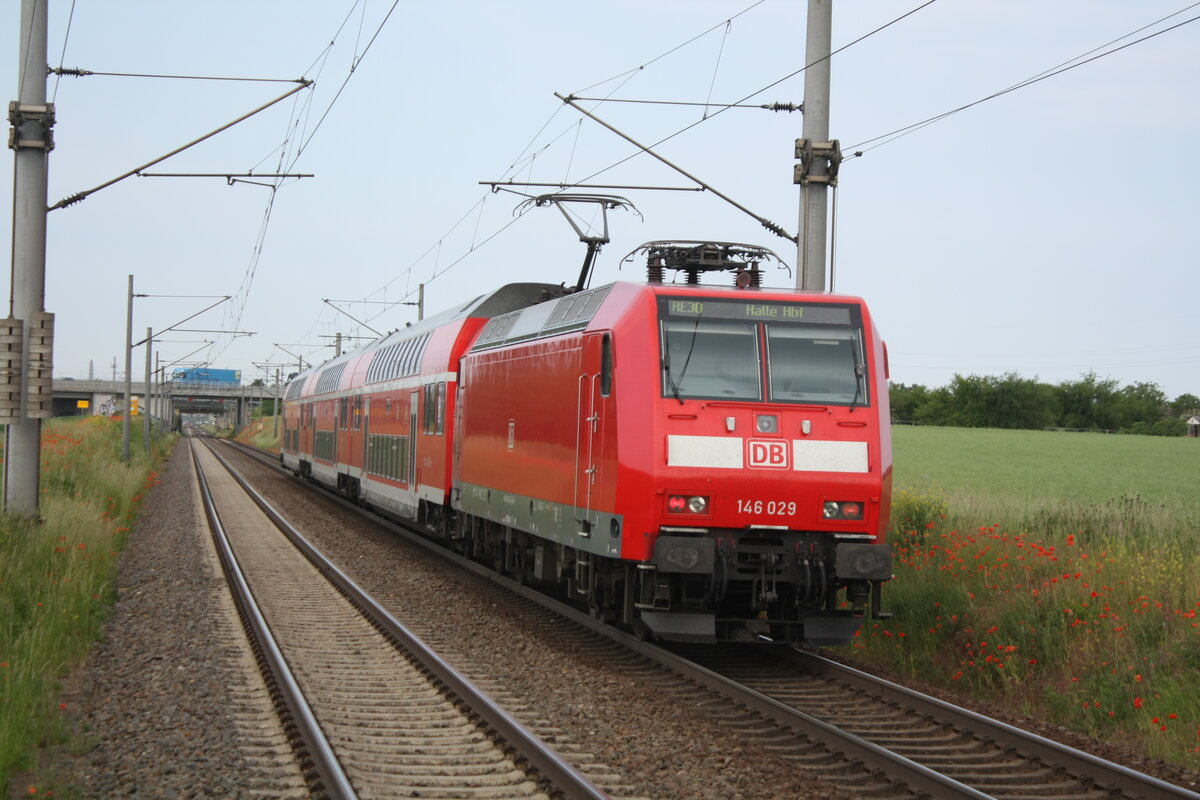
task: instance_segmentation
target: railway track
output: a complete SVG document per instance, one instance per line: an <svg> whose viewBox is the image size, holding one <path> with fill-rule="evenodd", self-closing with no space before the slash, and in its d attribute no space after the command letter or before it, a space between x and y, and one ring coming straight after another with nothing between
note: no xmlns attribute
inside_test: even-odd
<svg viewBox="0 0 1200 800"><path fill-rule="evenodd" d="M695 663L762 695L947 777L987 797L1009 800L1147 798L1200 800L1199 794L1116 764L805 651L793 650L768 650L765 655L732 648L712 649L687 648L675 650Z"/></svg>
<svg viewBox="0 0 1200 800"><path fill-rule="evenodd" d="M376 797L601 798L610 796L420 641L311 547L216 452L192 442L193 456L208 518L246 627L250 633L312 795L335 798Z"/></svg>
<svg viewBox="0 0 1200 800"><path fill-rule="evenodd" d="M874 797L995 798L1062 798L1066 800L1111 800L1115 798L1200 798L1200 794L1164 782L804 652L781 649L692 647L666 650L596 622L583 613L506 580L480 566L458 558L418 537L413 538L472 573L464 588L497 604L525 603L552 611L557 621L554 635L569 638L592 659L610 661L629 681L645 683L677 705L702 709L727 729L849 793ZM521 600L503 599L515 592ZM546 612L520 611L531 616Z"/></svg>

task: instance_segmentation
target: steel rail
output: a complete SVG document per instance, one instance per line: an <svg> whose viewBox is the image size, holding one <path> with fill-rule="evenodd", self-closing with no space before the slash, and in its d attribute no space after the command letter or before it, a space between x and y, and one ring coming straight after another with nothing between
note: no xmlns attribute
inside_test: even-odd
<svg viewBox="0 0 1200 800"><path fill-rule="evenodd" d="M210 450L249 496L306 558L378 628L414 658L432 676L511 747L543 777L552 784L557 793L568 800L608 800L609 796L454 667L442 658L331 562L259 494L234 467L209 445Z"/></svg>
<svg viewBox="0 0 1200 800"><path fill-rule="evenodd" d="M222 524L194 443L189 436L189 444L210 529L232 593L260 663L268 674L268 689L287 710L291 718L280 718L286 731L300 739L308 762L305 776L312 788L331 800L357 800L357 795L317 721L269 628L242 572Z"/></svg>
<svg viewBox="0 0 1200 800"><path fill-rule="evenodd" d="M730 698L733 702L756 712L783 728L798 732L847 760L881 772L916 793L939 799L994 800L991 796L856 735L736 682L691 661L592 618L588 614L549 598L533 589L516 584L472 562L466 562L474 571L539 604L657 663L706 688Z"/></svg>
<svg viewBox="0 0 1200 800"><path fill-rule="evenodd" d="M1080 750L911 689L879 678L808 651L792 650L787 655L789 659L800 665L809 673L828 677L867 692L884 692L902 697L904 702L920 713L927 713L952 722L956 727L969 732L982 739L990 739L1001 745L1016 745L1024 752L1072 772L1093 778L1097 784L1110 791L1119 791L1122 795L1155 800L1200 800L1200 794Z"/></svg>

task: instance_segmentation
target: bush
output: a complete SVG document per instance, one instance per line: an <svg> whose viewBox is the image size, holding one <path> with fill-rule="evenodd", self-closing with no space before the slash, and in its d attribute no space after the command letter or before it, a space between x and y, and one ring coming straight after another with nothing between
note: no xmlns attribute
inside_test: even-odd
<svg viewBox="0 0 1200 800"><path fill-rule="evenodd" d="M934 528L938 521L946 518L949 509L946 497L940 493L921 493L907 488L893 495L891 511L891 534L904 540L918 540L924 538L926 532Z"/></svg>

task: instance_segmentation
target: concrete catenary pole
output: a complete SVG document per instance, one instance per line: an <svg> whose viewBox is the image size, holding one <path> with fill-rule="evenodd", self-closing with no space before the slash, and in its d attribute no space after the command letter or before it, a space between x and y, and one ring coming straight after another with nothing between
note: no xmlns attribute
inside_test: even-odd
<svg viewBox="0 0 1200 800"><path fill-rule="evenodd" d="M164 384L161 373L162 371L160 354L156 349L154 359L155 359L154 376L157 387L155 394L155 418L158 422L160 427L160 431L165 431L165 415L163 399Z"/></svg>
<svg viewBox="0 0 1200 800"><path fill-rule="evenodd" d="M810 0L808 5L803 126L803 138L811 143L824 143L829 141L830 56L833 0ZM812 291L825 291L828 206L828 183L819 179L828 173L828 164L818 157L812 164L810 174L819 178L802 183L799 226L797 288Z"/></svg>
<svg viewBox="0 0 1200 800"><path fill-rule="evenodd" d="M14 167L12 261L10 317L23 322L20 387L19 410L6 428L4 462L4 508L11 514L37 518L39 511L41 409L30 409L30 348L34 333L32 321L45 319L44 298L46 242L48 154L52 147L53 107L46 102L48 0L21 0L19 35L18 100L10 104L9 115L13 128ZM50 353L46 353L39 365L50 366Z"/></svg>
<svg viewBox="0 0 1200 800"><path fill-rule="evenodd" d="M145 377L145 387L142 412L143 420L144 447L147 454L151 452L152 371L151 373L152 360L151 355L153 341L151 328L147 328L146 336Z"/></svg>
<svg viewBox="0 0 1200 800"><path fill-rule="evenodd" d="M123 446L122 450L124 462L128 464L131 460L130 445L132 402L132 336L133 314L133 275L129 274L128 281L127 318L125 356L125 380L124 384L125 408L123 419Z"/></svg>

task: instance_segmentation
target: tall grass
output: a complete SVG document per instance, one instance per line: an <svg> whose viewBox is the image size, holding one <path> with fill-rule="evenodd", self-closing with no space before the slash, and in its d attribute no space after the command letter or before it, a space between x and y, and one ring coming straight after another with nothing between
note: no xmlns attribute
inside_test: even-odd
<svg viewBox="0 0 1200 800"><path fill-rule="evenodd" d="M265 416L255 419L238 433L236 439L267 451L278 453L280 446L281 426L282 420L276 421L275 417Z"/></svg>
<svg viewBox="0 0 1200 800"><path fill-rule="evenodd" d="M955 687L1080 731L1133 743L1150 755L1200 769L1200 607L1200 501L1193 488L1200 457L1200 441L1136 436L922 428L897 430L892 542L896 552L896 577L885 590L885 605L896 614L890 622L870 622L852 646L854 657L883 664L926 681Z"/></svg>
<svg viewBox="0 0 1200 800"><path fill-rule="evenodd" d="M95 640L113 602L116 560L136 516L145 491L159 480L152 466L160 460L174 437L156 440L153 453L147 455L137 429L128 466L121 461L121 420L90 417L48 421L43 427L40 509L41 521L0 515L0 787L7 787L11 771L30 767L31 752L39 743L64 737L63 711L56 698L60 681L84 656L90 643Z"/></svg>

